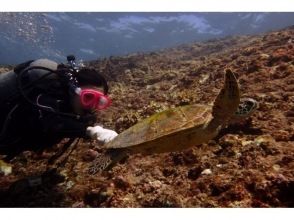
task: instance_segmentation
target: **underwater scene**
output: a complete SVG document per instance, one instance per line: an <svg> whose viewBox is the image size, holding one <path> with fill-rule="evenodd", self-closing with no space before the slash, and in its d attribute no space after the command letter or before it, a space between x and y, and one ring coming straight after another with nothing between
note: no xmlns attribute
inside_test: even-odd
<svg viewBox="0 0 294 220"><path fill-rule="evenodd" d="M121 207L125 208L150 207L198 208L213 207L294 207L294 13L236 12L154 13L125 12L61 13L43 12L25 13L0 12L0 207Z"/></svg>

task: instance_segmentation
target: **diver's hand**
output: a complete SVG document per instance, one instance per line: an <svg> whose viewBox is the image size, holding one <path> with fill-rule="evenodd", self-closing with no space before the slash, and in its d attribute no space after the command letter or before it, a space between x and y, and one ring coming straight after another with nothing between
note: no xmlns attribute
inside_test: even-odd
<svg viewBox="0 0 294 220"><path fill-rule="evenodd" d="M97 126L93 127L87 127L87 133L92 139L96 139L103 144L104 144L110 141L115 138L118 134L114 131L109 129L105 129L100 126Z"/></svg>

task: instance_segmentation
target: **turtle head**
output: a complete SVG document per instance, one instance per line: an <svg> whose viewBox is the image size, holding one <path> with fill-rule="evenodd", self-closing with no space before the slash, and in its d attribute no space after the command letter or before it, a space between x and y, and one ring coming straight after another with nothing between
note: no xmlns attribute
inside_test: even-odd
<svg viewBox="0 0 294 220"><path fill-rule="evenodd" d="M232 124L240 122L252 115L259 106L258 102L255 100L251 98L242 98L240 101L240 103L237 110L233 116L230 120L229 123Z"/></svg>
<svg viewBox="0 0 294 220"><path fill-rule="evenodd" d="M236 117L249 117L259 106L258 102L255 100L251 98L244 98L242 99L241 99L239 104L238 109L235 114Z"/></svg>

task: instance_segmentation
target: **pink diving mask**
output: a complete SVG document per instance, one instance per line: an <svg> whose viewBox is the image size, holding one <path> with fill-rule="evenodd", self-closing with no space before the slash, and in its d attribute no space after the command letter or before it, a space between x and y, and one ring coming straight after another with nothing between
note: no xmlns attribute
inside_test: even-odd
<svg viewBox="0 0 294 220"><path fill-rule="evenodd" d="M93 89L81 89L80 94L80 98L82 106L85 109L96 109L101 110L107 108L111 103L111 101L109 97L105 95L101 92L97 90Z"/></svg>

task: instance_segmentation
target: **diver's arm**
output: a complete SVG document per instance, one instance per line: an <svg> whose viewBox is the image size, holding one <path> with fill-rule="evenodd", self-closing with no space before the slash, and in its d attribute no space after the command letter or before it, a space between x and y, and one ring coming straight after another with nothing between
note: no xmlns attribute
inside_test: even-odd
<svg viewBox="0 0 294 220"><path fill-rule="evenodd" d="M47 118L42 119L43 129L43 131L48 133L49 134L57 134L61 136L70 138L72 137L76 137L96 139L98 141L103 144L108 142L110 141L118 135L115 131L108 129L106 129L100 126L89 126L90 124L94 124L87 121L85 121L67 117L63 117L55 115L51 115L50 117L45 117Z"/></svg>
<svg viewBox="0 0 294 220"><path fill-rule="evenodd" d="M88 138L86 131L89 124L82 120L80 120L68 117L64 117L52 114L51 116L45 117L40 120L42 120L42 124L43 132L48 134L57 135L66 138L73 138L77 137L84 138Z"/></svg>

